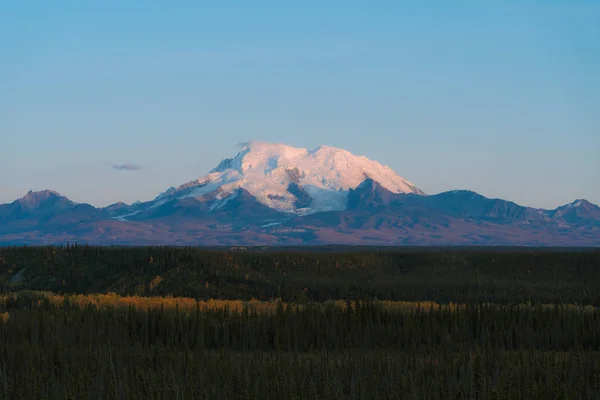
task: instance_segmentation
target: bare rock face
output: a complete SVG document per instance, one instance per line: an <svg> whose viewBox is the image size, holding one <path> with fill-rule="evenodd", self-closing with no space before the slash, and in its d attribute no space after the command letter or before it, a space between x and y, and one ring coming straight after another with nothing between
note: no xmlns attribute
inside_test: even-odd
<svg viewBox="0 0 600 400"><path fill-rule="evenodd" d="M301 209L310 207L312 200L311 196L296 182L291 182L287 187L288 192L295 196L296 199L293 206L297 209Z"/></svg>
<svg viewBox="0 0 600 400"><path fill-rule="evenodd" d="M396 198L397 200L399 196L382 187L379 183L369 178L368 178L355 189L350 189L348 199L348 209L369 208L383 207L391 204Z"/></svg>

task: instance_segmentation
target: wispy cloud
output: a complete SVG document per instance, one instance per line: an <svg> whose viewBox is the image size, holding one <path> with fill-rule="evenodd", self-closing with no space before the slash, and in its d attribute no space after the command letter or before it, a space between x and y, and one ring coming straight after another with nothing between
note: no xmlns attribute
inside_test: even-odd
<svg viewBox="0 0 600 400"><path fill-rule="evenodd" d="M118 164L113 165L113 167L114 170L125 171L137 171L141 169L141 167L140 165L130 164Z"/></svg>

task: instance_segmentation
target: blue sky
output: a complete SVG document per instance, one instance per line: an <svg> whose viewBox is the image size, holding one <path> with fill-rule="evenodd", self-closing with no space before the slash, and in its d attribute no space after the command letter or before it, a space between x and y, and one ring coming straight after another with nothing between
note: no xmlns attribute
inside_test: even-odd
<svg viewBox="0 0 600 400"><path fill-rule="evenodd" d="M5 2L0 13L0 202L10 202L31 189L53 188L74 200L98 205L149 199L165 189L195 179L237 152L236 144L249 140L264 140L311 148L327 144L378 160L431 194L452 189L471 189L490 197L506 198L525 205L552 208L581 197L600 204L600 2L519 1L487 2L360 2L351 1L255 2L114 1L84 2L58 1ZM114 165L141 166L115 170Z"/></svg>

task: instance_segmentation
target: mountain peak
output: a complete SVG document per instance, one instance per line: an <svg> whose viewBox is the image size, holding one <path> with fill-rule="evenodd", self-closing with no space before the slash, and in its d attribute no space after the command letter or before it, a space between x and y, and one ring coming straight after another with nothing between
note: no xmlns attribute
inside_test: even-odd
<svg viewBox="0 0 600 400"><path fill-rule="evenodd" d="M21 198L6 206L13 210L10 212L13 217L22 217L35 214L36 215L44 214L45 215L67 210L77 206L77 204L56 192L51 190L46 190L36 191L30 190Z"/></svg>
<svg viewBox="0 0 600 400"><path fill-rule="evenodd" d="M574 212L579 213L590 211L596 211L600 210L600 207L584 199L578 199L574 201L563 206L558 207L555 211L557 215L561 215Z"/></svg>
<svg viewBox="0 0 600 400"><path fill-rule="evenodd" d="M347 203L348 190L357 188L366 178L373 179L383 188L392 193L407 193L424 194L421 190L397 174L390 168L363 156L357 156L346 150L326 145L310 150L282 144L259 141L241 143L239 153L234 158L225 158L207 175L199 179L180 186L171 196L181 196L194 197L203 196L219 188L225 192L231 192L237 188L243 188L261 203L278 211L301 214L324 211L345 209Z"/></svg>
<svg viewBox="0 0 600 400"><path fill-rule="evenodd" d="M47 197L51 195L53 195L61 197L61 195L57 192L52 190L46 189L37 191L31 190L29 190L23 197L23 199L41 197Z"/></svg>
<svg viewBox="0 0 600 400"><path fill-rule="evenodd" d="M583 225L598 224L600 221L600 207L584 199L578 199L563 206L559 207L551 212L551 214L554 218L558 218L570 224Z"/></svg>
<svg viewBox="0 0 600 400"><path fill-rule="evenodd" d="M359 185L354 189L350 189L348 197L348 209L381 207L391 204L397 195L384 188L376 181L370 178L367 178Z"/></svg>
<svg viewBox="0 0 600 400"><path fill-rule="evenodd" d="M443 192L439 194L440 196L455 197L466 199L487 199L486 197L478 193L471 190L451 190L453 191Z"/></svg>
<svg viewBox="0 0 600 400"><path fill-rule="evenodd" d="M568 204L564 207L569 208L586 208L595 206L594 204L584 199L578 199Z"/></svg>
<svg viewBox="0 0 600 400"><path fill-rule="evenodd" d="M54 191L46 189L46 190L37 191L29 190L18 202L28 206L35 207L44 202L51 200L63 199L67 200L65 197Z"/></svg>
<svg viewBox="0 0 600 400"><path fill-rule="evenodd" d="M334 154L332 153L340 153L351 154L349 151L339 148L332 146L326 145L322 145L308 152L311 154L324 153Z"/></svg>

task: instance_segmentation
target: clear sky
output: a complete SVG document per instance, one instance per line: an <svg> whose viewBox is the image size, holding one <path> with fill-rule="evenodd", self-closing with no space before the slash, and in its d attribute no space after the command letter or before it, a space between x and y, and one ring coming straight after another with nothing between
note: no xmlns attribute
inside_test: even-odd
<svg viewBox="0 0 600 400"><path fill-rule="evenodd" d="M236 155L238 142L255 139L312 148L326 143L384 163L428 193L467 188L490 197L510 199L524 205L552 208L581 197L600 204L600 1L512 1L492 2L428 1L246 1L0 1L0 202L10 202L31 189L54 189L76 201L102 206L117 201L148 200L167 188L200 177L224 158Z"/></svg>

